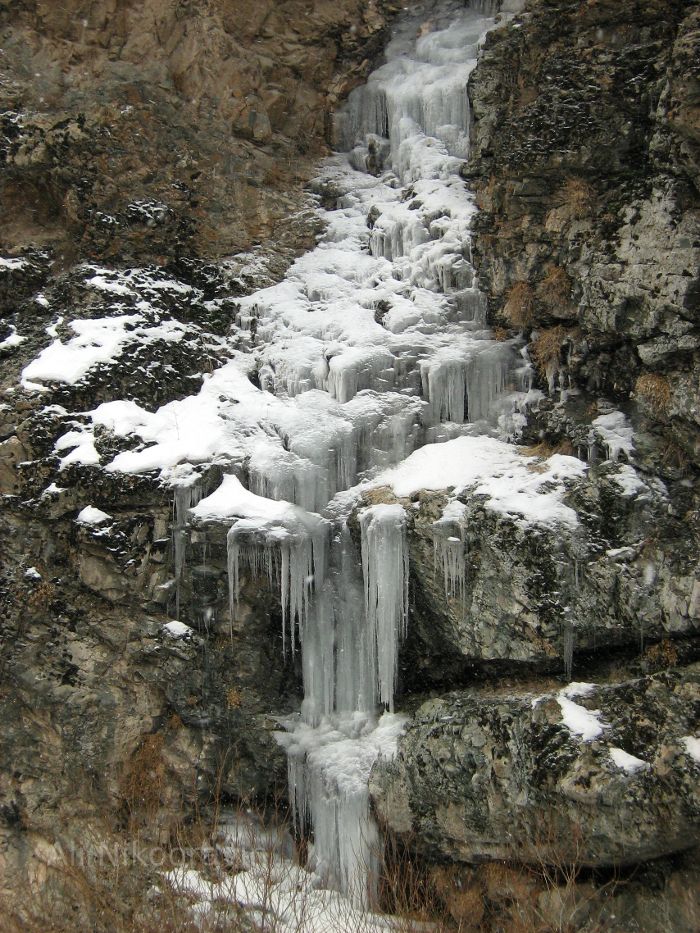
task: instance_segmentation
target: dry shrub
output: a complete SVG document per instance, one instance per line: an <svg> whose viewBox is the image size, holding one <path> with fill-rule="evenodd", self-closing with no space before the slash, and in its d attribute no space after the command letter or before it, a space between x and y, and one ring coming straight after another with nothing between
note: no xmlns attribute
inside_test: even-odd
<svg viewBox="0 0 700 933"><path fill-rule="evenodd" d="M435 890L445 908L444 909L460 930L481 930L486 907L483 886L477 872L457 866L441 866L432 870L431 877Z"/></svg>
<svg viewBox="0 0 700 933"><path fill-rule="evenodd" d="M503 327L497 326L493 328L493 336L496 341L500 342L504 342L510 338L510 331Z"/></svg>
<svg viewBox="0 0 700 933"><path fill-rule="evenodd" d="M669 441L666 446L663 452L662 461L665 466L682 474L687 473L689 468L689 457L685 450L673 441Z"/></svg>
<svg viewBox="0 0 700 933"><path fill-rule="evenodd" d="M558 326L540 331L537 337L530 345L530 353L537 368L541 375L548 378L552 372L559 368L562 346L569 337L571 332L559 324Z"/></svg>
<svg viewBox="0 0 700 933"><path fill-rule="evenodd" d="M544 439L535 445L520 447L519 450L524 456L547 458L557 454L569 456L575 456L575 451L570 439L566 437L556 443L551 443Z"/></svg>
<svg viewBox="0 0 700 933"><path fill-rule="evenodd" d="M520 328L527 328L533 324L535 317L535 305L534 292L527 282L521 281L515 283L509 292L502 312L503 316L514 326Z"/></svg>
<svg viewBox="0 0 700 933"><path fill-rule="evenodd" d="M553 266L538 287L538 295L547 307L554 310L571 305L572 280L564 268L557 266Z"/></svg>
<svg viewBox="0 0 700 933"><path fill-rule="evenodd" d="M399 926L392 925L392 929L400 931L414 929L414 922L429 923L433 933L442 933L448 929L444 912L444 902L434 878L424 860L416 855L410 844L388 834L384 841L383 849L380 854L379 893L380 906L383 910L397 918Z"/></svg>
<svg viewBox="0 0 700 933"><path fill-rule="evenodd" d="M125 770L120 783L120 790L131 820L138 819L149 820L157 811L160 806L165 780L166 768L162 753L164 740L163 735L157 733L145 736Z"/></svg>
<svg viewBox="0 0 700 933"><path fill-rule="evenodd" d="M646 669L655 671L667 669L676 666L678 662L678 652L676 648L669 639L664 639L658 643L650 646L645 651L642 656L642 662Z"/></svg>
<svg viewBox="0 0 700 933"><path fill-rule="evenodd" d="M489 915L495 920L497 927L507 924L506 928L514 933L530 933L538 929L537 904L537 896L543 889L540 880L527 870L502 862L495 862L484 866L481 871L484 893Z"/></svg>
<svg viewBox="0 0 700 933"><path fill-rule="evenodd" d="M38 586L29 593L26 600L26 608L33 612L46 612L56 595L56 589L54 585L47 581L42 581Z"/></svg>
<svg viewBox="0 0 700 933"><path fill-rule="evenodd" d="M226 693L226 704L228 709L237 709L241 708L243 696L241 690L237 687L230 687Z"/></svg>
<svg viewBox="0 0 700 933"><path fill-rule="evenodd" d="M168 730L172 732L177 731L183 728L184 724L181 718L178 713L173 713L169 718L167 722L167 726Z"/></svg>
<svg viewBox="0 0 700 933"><path fill-rule="evenodd" d="M639 376L635 385L635 395L641 399L653 410L659 414L666 413L670 407L671 393L669 382L665 376L654 373L646 373Z"/></svg>
<svg viewBox="0 0 700 933"><path fill-rule="evenodd" d="M593 187L582 178L569 178L559 190L557 199L562 205L567 207L572 217L576 219L583 219L591 214L596 200L596 193Z"/></svg>
<svg viewBox="0 0 700 933"><path fill-rule="evenodd" d="M42 863L46 873L40 886L33 887L29 897L14 898L0 901L1 929L6 933L75 933L82 931L93 933L195 933L196 928L190 919L187 901L178 898L167 886L158 886L158 897L153 895L159 874L134 856L125 839L115 836L95 835L88 830L72 850L70 843L62 848L63 854Z"/></svg>

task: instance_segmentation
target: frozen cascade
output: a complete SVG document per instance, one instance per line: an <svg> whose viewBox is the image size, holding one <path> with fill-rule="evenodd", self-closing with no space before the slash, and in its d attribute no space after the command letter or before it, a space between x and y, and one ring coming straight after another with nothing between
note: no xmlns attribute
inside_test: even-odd
<svg viewBox="0 0 700 933"><path fill-rule="evenodd" d="M247 579L266 578L280 595L285 650L301 649L304 696L300 712L276 736L287 752L290 801L299 825L314 831L309 863L321 883L341 889L364 907L375 903L375 866L380 840L370 812L368 780L378 755L393 756L404 720L393 712L400 642L406 631L408 612L407 514L400 504L368 504L358 514L360 545L355 545L349 519L362 490L356 485L403 461L425 444L468 434L515 435L527 397L529 369L516 340L496 341L486 326L486 300L478 288L471 260L470 227L477 207L458 172L468 151L470 113L466 89L481 37L493 24L489 2L472 9L457 0L426 0L397 20L384 64L351 94L334 128L341 151L324 162L316 190L336 193L335 209L317 209L326 229L315 249L295 260L282 281L239 299L231 360L204 380L201 393L152 414L137 412L140 433L151 445L125 456L134 472L164 461L175 477L182 461L223 463L223 485L198 505L180 492L175 523L176 565L182 573L185 516L190 505L201 520L226 520L231 614L234 618ZM467 563L462 513L454 502L433 527L436 568L443 575L446 598L464 601ZM182 421L200 428L182 438ZM124 411L104 412L114 424Z"/></svg>
<svg viewBox="0 0 700 933"><path fill-rule="evenodd" d="M412 200L396 197L396 181L346 189L335 212L328 212L329 232L313 263L300 263L297 292L287 291L284 309L274 301L257 304L257 333L268 341L262 353L266 388L301 400L323 389L336 401L351 424L355 474L399 462L420 446L441 423L501 422L522 384L512 343L497 343L485 329L485 300L475 285L468 245L473 206L457 173L468 144L466 81L474 64L476 44L489 22L451 5L452 25L416 39L415 19L401 25L387 52L388 63L352 96L338 125L354 167L380 177L382 163L390 161L401 185L411 183ZM325 884L340 888L365 907L374 903L374 867L379 841L369 808L368 777L378 754L392 754L402 721L393 714L399 643L406 630L408 610L408 561L405 511L401 505L376 504L360 512L362 579L358 579L357 556L343 517L333 531L326 579L316 578L314 593L299 588L292 597L282 588L288 618L304 617L300 628L305 696L299 720L277 737L287 750L290 799L298 821L312 824L314 841L310 864ZM333 464L319 460L319 450L332 451L334 444L306 447L292 440L285 455L265 465L257 453L249 467L255 491L316 508L353 481L349 476L329 479ZM435 529L435 554L443 570L446 596L464 600L467 563L460 528L454 535L455 516L446 513ZM362 238L368 237L369 258L354 256L350 268L338 248L345 234L355 235L354 215L360 209ZM279 316L306 333L305 353L292 358L279 337ZM374 319L358 344L351 328L353 302L371 311ZM296 579L311 571L308 545L297 542L287 561L297 560ZM314 304L349 312L338 324L327 317L313 321ZM312 464L313 483L304 490L304 468ZM374 717L378 706L388 709L379 720ZM417 66L420 79L408 79Z"/></svg>

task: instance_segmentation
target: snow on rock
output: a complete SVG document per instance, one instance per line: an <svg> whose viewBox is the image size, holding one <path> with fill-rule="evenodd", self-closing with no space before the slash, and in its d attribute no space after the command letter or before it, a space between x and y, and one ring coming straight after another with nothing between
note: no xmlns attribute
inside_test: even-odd
<svg viewBox="0 0 700 933"><path fill-rule="evenodd" d="M163 627L168 634L174 638L182 638L188 635L193 634L194 630L182 622L177 620L173 620L164 624Z"/></svg>
<svg viewBox="0 0 700 933"><path fill-rule="evenodd" d="M402 497L410 496L422 489L452 489L458 494L468 489L472 495L485 496L486 507L524 523L576 525L578 521L575 511L563 502L567 481L581 478L586 473L586 464L573 457L555 455L544 461L524 456L513 446L494 438L481 436L477 437L459 437L442 444L427 445L415 452L398 466L379 475L372 483L377 486L390 486L396 495Z"/></svg>
<svg viewBox="0 0 700 933"><path fill-rule="evenodd" d="M691 736L685 736L681 738L681 740L685 747L687 753L695 762L700 763L700 738Z"/></svg>
<svg viewBox="0 0 700 933"><path fill-rule="evenodd" d="M77 522L87 525L96 525L104 523L106 521L111 520L112 516L96 507L90 506L85 506L79 513L76 519Z"/></svg>
<svg viewBox="0 0 700 933"><path fill-rule="evenodd" d="M101 318L73 320L68 325L76 335L66 343L57 338L23 369L21 382L25 388L31 388L33 383L61 382L73 385L81 380L93 366L111 361L130 343L146 344L158 340L173 342L181 340L186 331L185 326L176 321L167 320L157 324L149 324L142 314L127 314Z"/></svg>
<svg viewBox="0 0 700 933"><path fill-rule="evenodd" d="M620 495L624 497L633 497L649 492L648 487L633 467L626 464L619 466L616 472L611 478L620 491Z"/></svg>
<svg viewBox="0 0 700 933"><path fill-rule="evenodd" d="M642 770L648 770L650 767L649 763L617 747L610 747L609 752L611 759L617 767L629 774L634 774Z"/></svg>
<svg viewBox="0 0 700 933"><path fill-rule="evenodd" d="M574 697L587 696L594 692L597 685L593 683L583 682L571 682L558 693L563 696L570 699Z"/></svg>
<svg viewBox="0 0 700 933"><path fill-rule="evenodd" d="M7 349L20 345L25 342L27 338L19 334L15 326L13 325L9 325L10 329L10 334L2 340L0 340L0 350Z"/></svg>
<svg viewBox="0 0 700 933"><path fill-rule="evenodd" d="M26 579L41 580L42 576L36 567L30 567L25 571L24 576Z"/></svg>
<svg viewBox="0 0 700 933"><path fill-rule="evenodd" d="M598 738L602 735L605 725L600 719L600 710L589 710L567 698L561 691L557 697L562 716L562 723L575 735L579 736L584 741L588 742Z"/></svg>
<svg viewBox="0 0 700 933"><path fill-rule="evenodd" d="M60 458L60 470L64 469L72 464L95 465L100 464L100 458L94 444L94 438L91 431L81 426L74 428L59 437L55 443L54 448L57 453L67 450L71 451Z"/></svg>
<svg viewBox="0 0 700 933"><path fill-rule="evenodd" d="M589 440L593 444L598 437L606 447L608 458L614 461L618 460L621 453L629 459L634 451L633 434L633 429L627 418L622 412L616 410L601 415L592 422Z"/></svg>
<svg viewBox="0 0 700 933"><path fill-rule="evenodd" d="M0 257L0 269L5 269L9 271L18 271L24 268L28 265L28 261L18 258L12 258Z"/></svg>

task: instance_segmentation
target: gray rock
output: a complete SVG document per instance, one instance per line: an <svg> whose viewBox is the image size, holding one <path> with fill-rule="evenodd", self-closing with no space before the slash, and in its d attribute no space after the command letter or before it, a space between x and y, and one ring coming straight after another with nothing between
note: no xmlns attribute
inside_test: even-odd
<svg viewBox="0 0 700 933"><path fill-rule="evenodd" d="M700 666L694 666L620 683L570 688L555 694L464 691L424 703L409 722L395 761L377 763L371 778L371 792L378 815L391 830L407 838L432 857L469 861L508 859L537 864L624 865L695 846L700 815L700 762L692 738L700 710Z"/></svg>

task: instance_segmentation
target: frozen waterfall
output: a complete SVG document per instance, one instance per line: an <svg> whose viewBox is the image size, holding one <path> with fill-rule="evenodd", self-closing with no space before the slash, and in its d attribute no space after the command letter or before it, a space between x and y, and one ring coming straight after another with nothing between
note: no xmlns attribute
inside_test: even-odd
<svg viewBox="0 0 700 933"><path fill-rule="evenodd" d="M339 888L365 907L375 902L380 839L370 812L368 780L378 755L393 756L404 720L394 712L400 647L409 619L409 561L406 535L412 511L396 498L364 495L373 476L400 463L425 444L476 433L505 437L515 432L527 391L529 372L516 340L497 341L486 326L486 306L471 263L470 227L476 207L458 171L468 153L470 116L467 86L482 35L493 25L488 4L476 8L448 0L417 4L397 20L384 63L353 93L335 121L338 153L323 163L316 190L336 193L335 209L317 209L326 229L316 248L294 262L282 282L239 300L235 328L237 347L228 363L209 377L199 396L174 405L188 406L187 419L201 423L207 442L189 462L214 460L227 465L222 486L192 509L197 518L230 523L227 539L231 618L235 619L251 581L265 582L280 603L285 651L301 650L304 696L300 713L276 735L288 754L289 794L299 829L314 833L308 864L323 884ZM436 571L444 577L445 598L464 600L467 565L461 514L447 512L433 527ZM197 500L186 489L177 494L176 553L179 575L184 557L183 512ZM181 445L177 407L173 407L174 434L164 456ZM160 441L137 456L157 457Z"/></svg>

